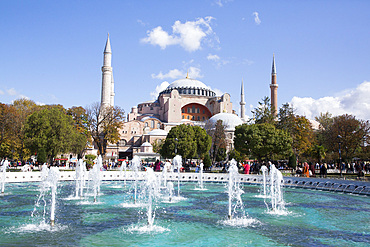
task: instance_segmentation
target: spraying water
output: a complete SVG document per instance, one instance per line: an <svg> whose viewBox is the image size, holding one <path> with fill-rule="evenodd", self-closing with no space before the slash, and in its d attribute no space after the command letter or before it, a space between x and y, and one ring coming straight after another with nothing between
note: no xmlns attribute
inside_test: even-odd
<svg viewBox="0 0 370 247"><path fill-rule="evenodd" d="M41 201L43 202L43 220L45 223L46 207L46 203L47 205L45 198L46 193L49 189L50 187L51 191L51 195L50 216L50 225L54 227L55 221L55 208L56 202L57 184L59 177L59 169L56 167L52 167L49 169L45 163L42 167L41 173L40 194L38 199L35 205L35 207L31 215L33 217Z"/></svg>
<svg viewBox="0 0 370 247"><path fill-rule="evenodd" d="M121 168L120 166L120 171L121 177L125 178L124 179L124 186L126 186L126 175L127 165L126 161L122 161ZM123 177L122 175L123 172Z"/></svg>
<svg viewBox="0 0 370 247"><path fill-rule="evenodd" d="M280 171L270 162L270 189L271 207L271 211L272 213L281 214L285 214L287 213L285 209L285 201L283 200L282 185L283 177ZM267 206L268 210L269 210L268 204L265 202Z"/></svg>
<svg viewBox="0 0 370 247"><path fill-rule="evenodd" d="M178 177L178 197L180 197L180 170L182 167L182 157L180 155L176 155L173 159L174 168L177 169Z"/></svg>
<svg viewBox="0 0 370 247"><path fill-rule="evenodd" d="M7 158L1 162L0 173L1 171L2 176L2 180L1 193L4 194L5 186L6 172L7 167L8 169L9 160L8 162Z"/></svg>
<svg viewBox="0 0 370 247"><path fill-rule="evenodd" d="M158 197L159 193L158 183L156 175L154 173L153 169L147 166L146 171L146 175L145 188L142 192L146 194L147 204L147 219L148 225L151 229L153 226L155 215L155 210L153 209L155 205L155 203Z"/></svg>
<svg viewBox="0 0 370 247"><path fill-rule="evenodd" d="M199 188L202 190L204 190L203 179L203 169L204 165L202 162L200 165L200 169L199 173L200 171L199 176L200 174L199 179Z"/></svg>
<svg viewBox="0 0 370 247"><path fill-rule="evenodd" d="M263 180L262 188L262 192L263 198L266 198L267 196L267 183L268 169L264 164L261 168Z"/></svg>
<svg viewBox="0 0 370 247"><path fill-rule="evenodd" d="M97 200L97 197L100 191L100 186L101 180L100 173L102 165L102 159L101 155L99 155L96 161L96 162L93 167L91 175L92 177L93 186L94 202L98 201Z"/></svg>
<svg viewBox="0 0 370 247"><path fill-rule="evenodd" d="M239 174L237 164L237 163L233 158L230 163L229 171L228 192L228 218L231 219L236 212L239 207L244 214L244 208L241 196L244 192L244 191L240 189L240 186L238 180Z"/></svg>
<svg viewBox="0 0 370 247"><path fill-rule="evenodd" d="M80 159L76 165L75 172L76 172L75 177L76 186L75 187L75 193L76 199L78 196L83 197L84 177L85 179L84 166L86 170L86 167L82 159Z"/></svg>
<svg viewBox="0 0 370 247"><path fill-rule="evenodd" d="M139 156L134 156L132 160L132 164L131 165L134 172L134 202L136 205L137 197L137 184L138 176L138 172L140 165L140 163L141 161Z"/></svg>

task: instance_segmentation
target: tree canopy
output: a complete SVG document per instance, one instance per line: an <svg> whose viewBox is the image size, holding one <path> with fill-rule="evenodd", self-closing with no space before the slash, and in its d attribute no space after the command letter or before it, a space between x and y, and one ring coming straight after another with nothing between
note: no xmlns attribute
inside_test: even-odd
<svg viewBox="0 0 370 247"><path fill-rule="evenodd" d="M71 151L72 144L76 141L76 137L78 134L74 127L72 117L66 114L64 109L59 106L46 106L48 107L43 107L31 114L27 119L25 125L25 130L26 146L33 152L45 151L50 163L57 154L72 152Z"/></svg>
<svg viewBox="0 0 370 247"><path fill-rule="evenodd" d="M249 155L259 160L269 160L279 155L287 157L291 154L291 147L292 140L290 136L283 130L277 129L273 124L265 123L260 124L255 124L249 125L245 124L237 126L236 125L234 141L235 149L239 152Z"/></svg>

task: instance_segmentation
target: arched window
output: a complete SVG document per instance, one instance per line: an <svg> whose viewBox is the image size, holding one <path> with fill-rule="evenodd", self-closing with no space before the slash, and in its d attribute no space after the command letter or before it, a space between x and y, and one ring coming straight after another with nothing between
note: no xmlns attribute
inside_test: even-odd
<svg viewBox="0 0 370 247"><path fill-rule="evenodd" d="M154 120L151 120L151 128L154 128L155 124Z"/></svg>

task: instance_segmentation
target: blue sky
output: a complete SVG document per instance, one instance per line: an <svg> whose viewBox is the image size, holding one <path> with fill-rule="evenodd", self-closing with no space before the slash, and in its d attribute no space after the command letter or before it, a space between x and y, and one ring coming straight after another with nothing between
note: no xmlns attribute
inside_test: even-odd
<svg viewBox="0 0 370 247"><path fill-rule="evenodd" d="M153 99L157 89L185 76L188 69L191 77L199 80L218 92L230 92L234 110L239 113L240 83L244 79L247 115L251 116L250 112L264 96L270 96L271 61L274 52L276 60L279 106L287 102L292 103L298 113L313 118L321 112L329 111L335 115L349 113L363 119L370 119L370 48L369 15L370 1L361 0L343 1L243 1L239 0L130 1L0 1L0 45L2 49L0 63L0 102L9 103L20 97L26 97L40 104L61 104L65 107L89 105L101 99L101 68L103 60L103 53L108 31L110 35L113 56L112 63L115 82L115 104L120 106L128 113L133 105Z"/></svg>

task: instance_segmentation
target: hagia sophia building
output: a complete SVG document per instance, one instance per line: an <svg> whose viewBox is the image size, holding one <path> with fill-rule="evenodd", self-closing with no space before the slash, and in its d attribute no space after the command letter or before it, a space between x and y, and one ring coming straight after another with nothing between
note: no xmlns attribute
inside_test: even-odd
<svg viewBox="0 0 370 247"><path fill-rule="evenodd" d="M118 143L108 145L105 158L112 161L131 159L134 155L138 155L144 160L151 162L160 157L160 155L153 152L153 146L154 142L159 142L165 138L172 127L182 124L195 125L203 127L207 122L214 123L218 120L222 120L225 126L227 142L227 151L233 148L233 142L235 126L242 124L246 121L245 112L244 89L243 81L241 84L240 117L232 110L231 94L225 93L221 96L217 96L213 90L202 82L198 80L193 79L187 77L173 82L165 89L160 93L156 100L140 103L136 106L132 107L121 127L119 130L120 140ZM111 60L112 54L109 35L108 36L104 52L104 58L102 70L102 87L101 106L114 106L114 89L113 70L111 64ZM271 101L272 109L277 109L277 90L276 77L275 60L273 57L272 72L272 77L270 86L271 90ZM97 153L97 149L91 148L88 153Z"/></svg>

